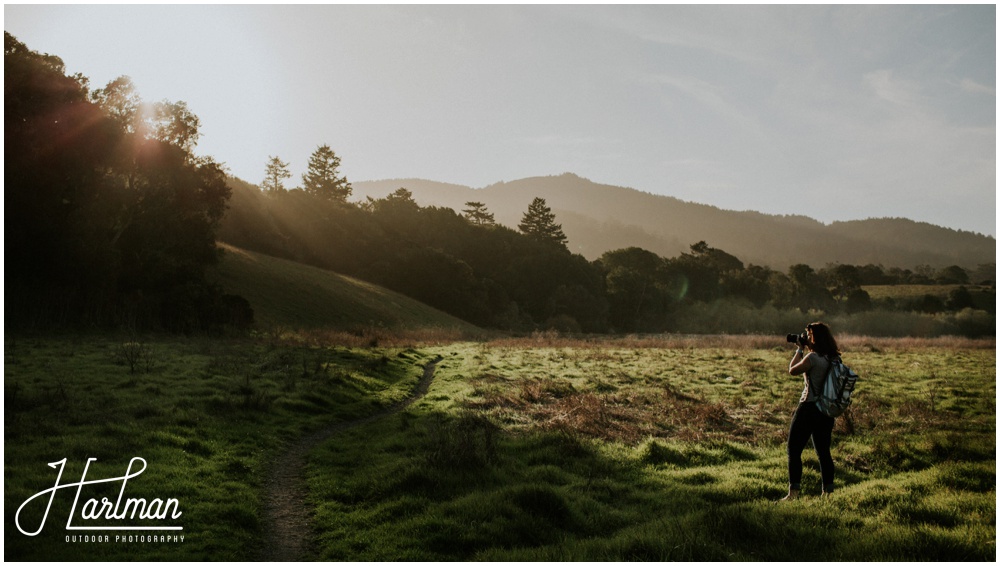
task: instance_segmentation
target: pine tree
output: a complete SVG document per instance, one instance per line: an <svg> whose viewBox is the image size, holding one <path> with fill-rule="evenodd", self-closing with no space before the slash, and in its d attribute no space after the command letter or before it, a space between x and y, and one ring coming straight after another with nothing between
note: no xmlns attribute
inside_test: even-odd
<svg viewBox="0 0 1000 566"><path fill-rule="evenodd" d="M339 176L340 159L328 145L322 145L310 156L306 173L303 174L303 189L310 194L330 201L346 202L352 191L351 185L344 176Z"/></svg>
<svg viewBox="0 0 1000 566"><path fill-rule="evenodd" d="M536 197L530 205L518 226L522 232L540 241L551 242L566 247L567 239L560 225L555 223L555 216L542 198Z"/></svg>
<svg viewBox="0 0 1000 566"><path fill-rule="evenodd" d="M468 202L464 204L469 208L463 210L465 218L475 225L484 226L491 226L495 225L494 215L487 211L485 204L480 202Z"/></svg>
<svg viewBox="0 0 1000 566"><path fill-rule="evenodd" d="M289 164L280 160L278 156L270 156L265 171L265 177L261 185L261 189L268 194L278 194L287 191L282 182L292 176L288 168Z"/></svg>

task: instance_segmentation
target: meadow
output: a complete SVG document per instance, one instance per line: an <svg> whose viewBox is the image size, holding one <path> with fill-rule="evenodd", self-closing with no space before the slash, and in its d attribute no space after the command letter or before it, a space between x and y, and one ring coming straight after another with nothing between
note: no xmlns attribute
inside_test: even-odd
<svg viewBox="0 0 1000 566"><path fill-rule="evenodd" d="M816 456L807 447L801 500L778 504L787 487L783 442L802 382L787 375L788 346L773 336L665 336L575 339L553 333L470 342L432 337L313 332L228 340L81 336L7 339L5 346L5 558L16 560L255 560L263 554L268 526L263 510L269 475L291 441L334 422L356 422L410 396L426 364L440 357L428 394L399 412L345 429L316 446L307 456L305 501L312 513L311 560L870 560L995 560L995 340L844 338L845 361L862 375L856 402L835 430L836 493L821 498ZM128 485L135 497L177 497L182 507L185 542L162 544L69 543L62 528L72 497L57 496L47 526L38 537L25 537L14 528L13 514L26 497L52 486L55 472L45 465L68 457L64 481L76 481L88 456L97 458L87 477L118 477L134 455L150 462L146 474ZM116 486L89 488L99 497L117 496ZM42 509L34 509L21 522L37 526Z"/></svg>
<svg viewBox="0 0 1000 566"><path fill-rule="evenodd" d="M976 308L984 308L990 303L989 299L995 296L995 291L992 287L983 285L940 284L936 285L928 284L919 285L915 284L901 284L897 285L866 285L861 287L870 295L871 299L876 300L889 298L894 299L913 299L929 295L937 297L943 300L948 298L949 294L964 286L974 297L982 298L982 307L978 303Z"/></svg>
<svg viewBox="0 0 1000 566"><path fill-rule="evenodd" d="M6 339L4 372L5 422L5 558L11 560L252 560L263 546L262 497L271 468L284 445L323 424L362 417L407 397L416 383L427 354L408 349L312 346L278 342L274 335L252 340L123 336L77 336ZM122 476L132 457L142 457L149 463L144 475L129 482L127 497L179 499L184 532L183 544L73 544L64 540L64 525L74 496L63 491L55 499L45 527L36 537L26 537L16 530L14 513L28 497L53 485L56 473L45 464L68 458L62 482L78 482L88 457L97 459L88 470L88 479ZM41 523L45 507L36 500L19 518L29 533ZM80 502L90 497L116 499L122 483L88 487ZM357 344L377 338L352 336ZM78 507L75 524L82 523Z"/></svg>

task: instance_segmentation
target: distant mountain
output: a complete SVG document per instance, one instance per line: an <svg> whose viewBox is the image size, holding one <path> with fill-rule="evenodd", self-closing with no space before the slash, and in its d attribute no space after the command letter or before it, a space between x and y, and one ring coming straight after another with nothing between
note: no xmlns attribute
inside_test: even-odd
<svg viewBox="0 0 1000 566"><path fill-rule="evenodd" d="M819 269L829 263L868 264L908 268L923 264L938 268L953 265L971 268L996 261L995 238L900 218L885 218L824 224L808 217L772 215L749 211L733 211L626 188L596 183L569 173L561 175L529 178L477 188L417 179L384 180L354 183L354 199L380 198L403 186L412 192L419 205L446 207L461 212L467 201L482 201L500 223L515 228L534 196L544 198L562 225L572 250L594 260L607 251L636 245L667 258L688 251L691 244L704 240L712 247L727 251L745 262L783 270L792 264L805 263Z"/></svg>

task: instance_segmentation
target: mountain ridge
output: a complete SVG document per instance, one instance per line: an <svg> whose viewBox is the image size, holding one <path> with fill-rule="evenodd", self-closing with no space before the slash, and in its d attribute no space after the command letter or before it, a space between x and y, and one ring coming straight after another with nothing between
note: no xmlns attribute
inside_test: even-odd
<svg viewBox="0 0 1000 566"><path fill-rule="evenodd" d="M380 198L401 187L408 188L421 206L439 206L461 211L467 201L482 201L501 224L515 228L533 197L544 198L562 224L571 250L594 260L606 251L632 246L641 247L667 258L688 251L690 245L702 240L747 262L782 269L798 262L819 268L829 263L866 264L911 268L924 263L933 267L959 265L968 268L995 261L995 241L994 237L903 218L875 218L824 223L804 215L780 215L754 211L730 210L631 188L597 183L571 173L498 182L481 188L421 179L391 179L353 183L356 198Z"/></svg>

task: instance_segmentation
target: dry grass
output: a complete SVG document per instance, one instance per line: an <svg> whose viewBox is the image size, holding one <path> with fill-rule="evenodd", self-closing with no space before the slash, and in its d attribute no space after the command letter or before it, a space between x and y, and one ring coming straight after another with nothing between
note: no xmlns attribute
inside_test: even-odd
<svg viewBox="0 0 1000 566"><path fill-rule="evenodd" d="M474 390L464 407L485 415L512 431L552 431L633 445L650 438L695 442L722 440L754 444L781 444L793 406L785 399L759 397L753 392L767 382L769 367L765 361L754 358L736 358L730 371L739 378L746 395L722 400L703 398L700 393L686 394L658 379L639 386L625 385L635 379L621 370L644 350L684 350L698 357L697 350L790 350L782 335L670 335L585 336L546 331L518 337L481 334L438 328L404 331L368 326L349 331L331 330L273 330L261 338L289 345L318 347L389 348L444 346L459 342L476 343L471 384ZM844 352L893 353L995 349L995 339L973 339L957 337L923 338L891 338L845 335L838 340ZM884 427L886 422L936 422L944 416L913 400L902 409L912 417L900 419L899 409L869 394L836 423L839 435L863 434ZM516 367L530 360L523 353L553 350L530 363L555 363L554 367L579 368L591 363L587 385L550 377L505 377L487 368L491 351Z"/></svg>
<svg viewBox="0 0 1000 566"><path fill-rule="evenodd" d="M487 342L491 346L502 348L547 348L680 349L714 348L725 349L769 349L790 347L783 336L751 334L745 335L690 335L670 334L611 336L605 335L583 336L561 334L555 331L546 331L520 337L508 337L496 338ZM996 349L995 338L969 338L950 336L930 338L900 338L851 335L839 335L838 343L843 351L912 351L924 349Z"/></svg>
<svg viewBox="0 0 1000 566"><path fill-rule="evenodd" d="M473 390L466 407L486 414L511 431L555 431L633 445L649 438L694 442L720 440L758 445L781 444L799 392L785 373L783 353L791 348L781 337L755 335L576 337L547 332L517 338L507 337L479 343L469 365ZM846 436L885 432L889 422L894 433L908 433L922 426L942 426L956 414L934 411L933 388L928 389L928 397L909 397L905 403L885 401L869 388L843 418L837 420L837 434ZM858 353L851 361L866 361L869 378L898 370L871 366L872 358L888 364L900 363L896 356L948 356L950 352L993 349L996 339L936 338L874 338L863 336L845 336L840 342L845 353ZM912 371L915 360L897 368Z"/></svg>
<svg viewBox="0 0 1000 566"><path fill-rule="evenodd" d="M493 375L485 375L473 381L475 391L466 404L467 408L482 412L513 430L527 431L536 430L553 431L634 445L650 437L688 441L726 440L754 443L771 439L773 427L751 426L754 421L773 421L778 408L774 406L737 407L728 403L707 401L683 394L668 385L655 389L630 388L620 391L598 392L578 389L566 380L527 379L512 381Z"/></svg>
<svg viewBox="0 0 1000 566"><path fill-rule="evenodd" d="M564 334L554 330L536 332L521 336L507 335L496 331L433 327L417 329L392 329L377 325L368 325L346 330L314 328L300 329L278 326L269 326L258 331L258 338L277 344L300 346L385 347L415 347L440 346L461 342L480 342L485 347L512 350L543 348L562 348L600 350L633 349L729 349L742 350L765 349L789 349L789 345L782 336L755 334L712 334L586 335ZM929 338L900 338L853 335L839 335L838 342L844 352L905 352L926 349L996 349L995 338L968 338L952 336Z"/></svg>
<svg viewBox="0 0 1000 566"><path fill-rule="evenodd" d="M279 327L272 327L258 334L260 339L276 344L295 346L322 347L372 348L383 347L396 348L440 346L460 342L489 340L490 335L487 331L475 332L454 328L441 328L437 327L403 330L386 328L375 324L348 330L313 328L315 329L294 329Z"/></svg>

